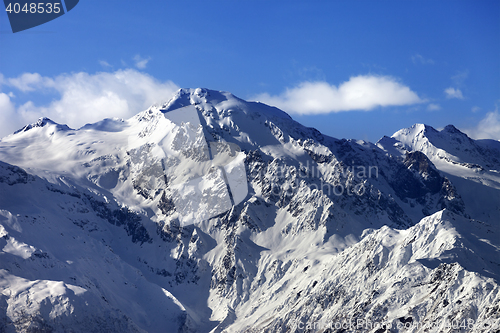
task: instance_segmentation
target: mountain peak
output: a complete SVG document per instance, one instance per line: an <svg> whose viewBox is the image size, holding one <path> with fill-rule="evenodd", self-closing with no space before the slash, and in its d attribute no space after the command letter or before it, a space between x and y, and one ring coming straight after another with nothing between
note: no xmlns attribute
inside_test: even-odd
<svg viewBox="0 0 500 333"><path fill-rule="evenodd" d="M228 92L219 91L202 88L181 88L172 96L170 100L161 106L161 111L166 112L187 106L191 105L210 104L215 105L220 103L224 101L234 100L239 101L243 101Z"/></svg>
<svg viewBox="0 0 500 333"><path fill-rule="evenodd" d="M435 134L439 132L436 130L431 126L425 124L419 123L417 123L408 128L404 128L394 133L391 137L397 139L401 141L400 138L414 138L419 137L421 138L428 137L429 134Z"/></svg>
<svg viewBox="0 0 500 333"><path fill-rule="evenodd" d="M438 132L436 129L429 125L428 125L421 123L417 123L412 126L413 127L418 129L421 131L426 134L429 133L434 133Z"/></svg>
<svg viewBox="0 0 500 333"><path fill-rule="evenodd" d="M466 141L472 142L473 140L466 134L458 129L454 126L450 124L450 125L445 126L441 132L441 133L455 138L456 139L462 138L468 140Z"/></svg>
<svg viewBox="0 0 500 333"><path fill-rule="evenodd" d="M450 125L445 126L443 130L443 131L453 133L460 133L464 134L454 126L452 124L448 124Z"/></svg>
<svg viewBox="0 0 500 333"><path fill-rule="evenodd" d="M55 125L58 130L70 130L71 128L64 124L62 125L57 123L46 117L40 117L37 121L37 122L29 124L18 130L13 133L15 134L25 132L34 128L41 128L46 126L47 125Z"/></svg>
<svg viewBox="0 0 500 333"><path fill-rule="evenodd" d="M171 111L191 105L196 105L201 107L205 111L211 111L215 109L219 111L224 110L228 111L238 109L242 110L246 113L251 112L256 112L278 117L281 118L292 119L289 115L280 109L258 102L248 102L236 96L229 92L223 91L212 90L204 88L181 88L173 95L171 99L160 107L161 112L165 113Z"/></svg>

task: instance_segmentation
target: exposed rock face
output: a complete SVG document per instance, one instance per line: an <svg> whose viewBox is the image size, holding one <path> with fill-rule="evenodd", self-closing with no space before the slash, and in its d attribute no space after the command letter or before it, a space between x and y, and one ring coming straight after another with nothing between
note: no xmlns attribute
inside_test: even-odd
<svg viewBox="0 0 500 333"><path fill-rule="evenodd" d="M411 198L423 206L422 210L423 214L428 215L433 211L447 208L458 214L464 214L465 207L463 201L456 191L454 187L448 179L442 176L425 154L419 151L407 152L402 164L391 178L390 183L396 194L401 200L406 201Z"/></svg>

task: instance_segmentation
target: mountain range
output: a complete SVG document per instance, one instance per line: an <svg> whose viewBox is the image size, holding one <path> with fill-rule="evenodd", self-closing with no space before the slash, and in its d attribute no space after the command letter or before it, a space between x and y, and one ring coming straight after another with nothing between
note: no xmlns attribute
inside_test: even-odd
<svg viewBox="0 0 500 333"><path fill-rule="evenodd" d="M0 140L0 332L428 332L500 332L500 141L472 139L450 124L440 131L419 123L373 143L360 140L335 139L298 123L281 110L261 103L244 101L229 93L197 88L180 90L166 103L152 106L129 119L107 119L75 129L43 118Z"/></svg>

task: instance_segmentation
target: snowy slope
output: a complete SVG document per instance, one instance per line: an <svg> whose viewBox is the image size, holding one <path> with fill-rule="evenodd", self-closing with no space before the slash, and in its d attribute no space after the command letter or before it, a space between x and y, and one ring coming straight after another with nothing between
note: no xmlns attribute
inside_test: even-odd
<svg viewBox="0 0 500 333"><path fill-rule="evenodd" d="M336 322L362 319L393 324L396 332L398 323L442 323L451 317L470 320L476 331L489 332L498 322L500 253L496 177L500 170L494 151L496 143L468 141L451 129L428 136L426 128L411 129L376 143L331 138L297 123L281 110L259 103L247 102L228 93L202 89L180 89L166 104L154 106L129 119L107 119L75 130L43 118L0 141L0 320L0 331L46 330L51 331L183 332L302 331L302 324L321 321ZM467 178L447 170L476 164L483 168L475 195L486 198L488 207L477 207L459 182ZM364 327L357 331L375 331Z"/></svg>
<svg viewBox="0 0 500 333"><path fill-rule="evenodd" d="M27 174L23 170L1 162L0 203L10 208L0 210L1 254L0 282L3 313L0 322L9 331L15 326L18 331L51 327L62 332L70 328L77 332L162 331L166 319L173 324L171 328L189 326L192 320L187 311L174 296L166 290L151 282L136 268L127 262L135 262L139 253L156 256L163 252L154 246L148 232L141 224L144 218L115 205L107 205L105 198L76 186L68 185L61 179L57 185Z"/></svg>
<svg viewBox="0 0 500 333"><path fill-rule="evenodd" d="M234 324L234 331L262 331L271 332L300 331L308 326L316 330L349 327L353 322L358 331L374 331L384 326L392 328L391 332L405 331L402 324L412 322L415 326L443 329L452 320L458 323L469 320L471 331L492 332L492 327L498 327L500 319L498 308L500 300L498 285L499 243L490 244L481 238L491 232L490 226L461 218L447 211L442 211L424 219L416 225L406 230L397 230L386 227L376 230L370 230L360 242L335 255L323 248L309 251L305 257L263 255L264 265L259 269L258 278L252 286L253 292L249 301L236 312L237 318L248 316ZM492 270L487 275L494 276L497 280L479 275L477 271L484 272L485 266ZM463 236L469 232L476 234L471 242ZM489 257L479 258L477 253L489 253Z"/></svg>

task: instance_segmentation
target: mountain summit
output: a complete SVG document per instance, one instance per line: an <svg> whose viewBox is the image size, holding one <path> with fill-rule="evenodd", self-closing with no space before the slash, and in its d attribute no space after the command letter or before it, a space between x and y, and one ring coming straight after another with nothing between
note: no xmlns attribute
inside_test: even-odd
<svg viewBox="0 0 500 333"><path fill-rule="evenodd" d="M226 92L203 89L180 89L167 103L150 107L129 119L107 119L75 130L44 119L0 140L0 331L109 332L278 332L328 331L395 332L444 329L462 322L473 332L493 332L500 323L500 268L499 205L500 200L498 146L492 141L472 140L451 125L440 131L418 124L381 139L378 143L333 138L298 123L281 110L256 102L247 102Z"/></svg>

